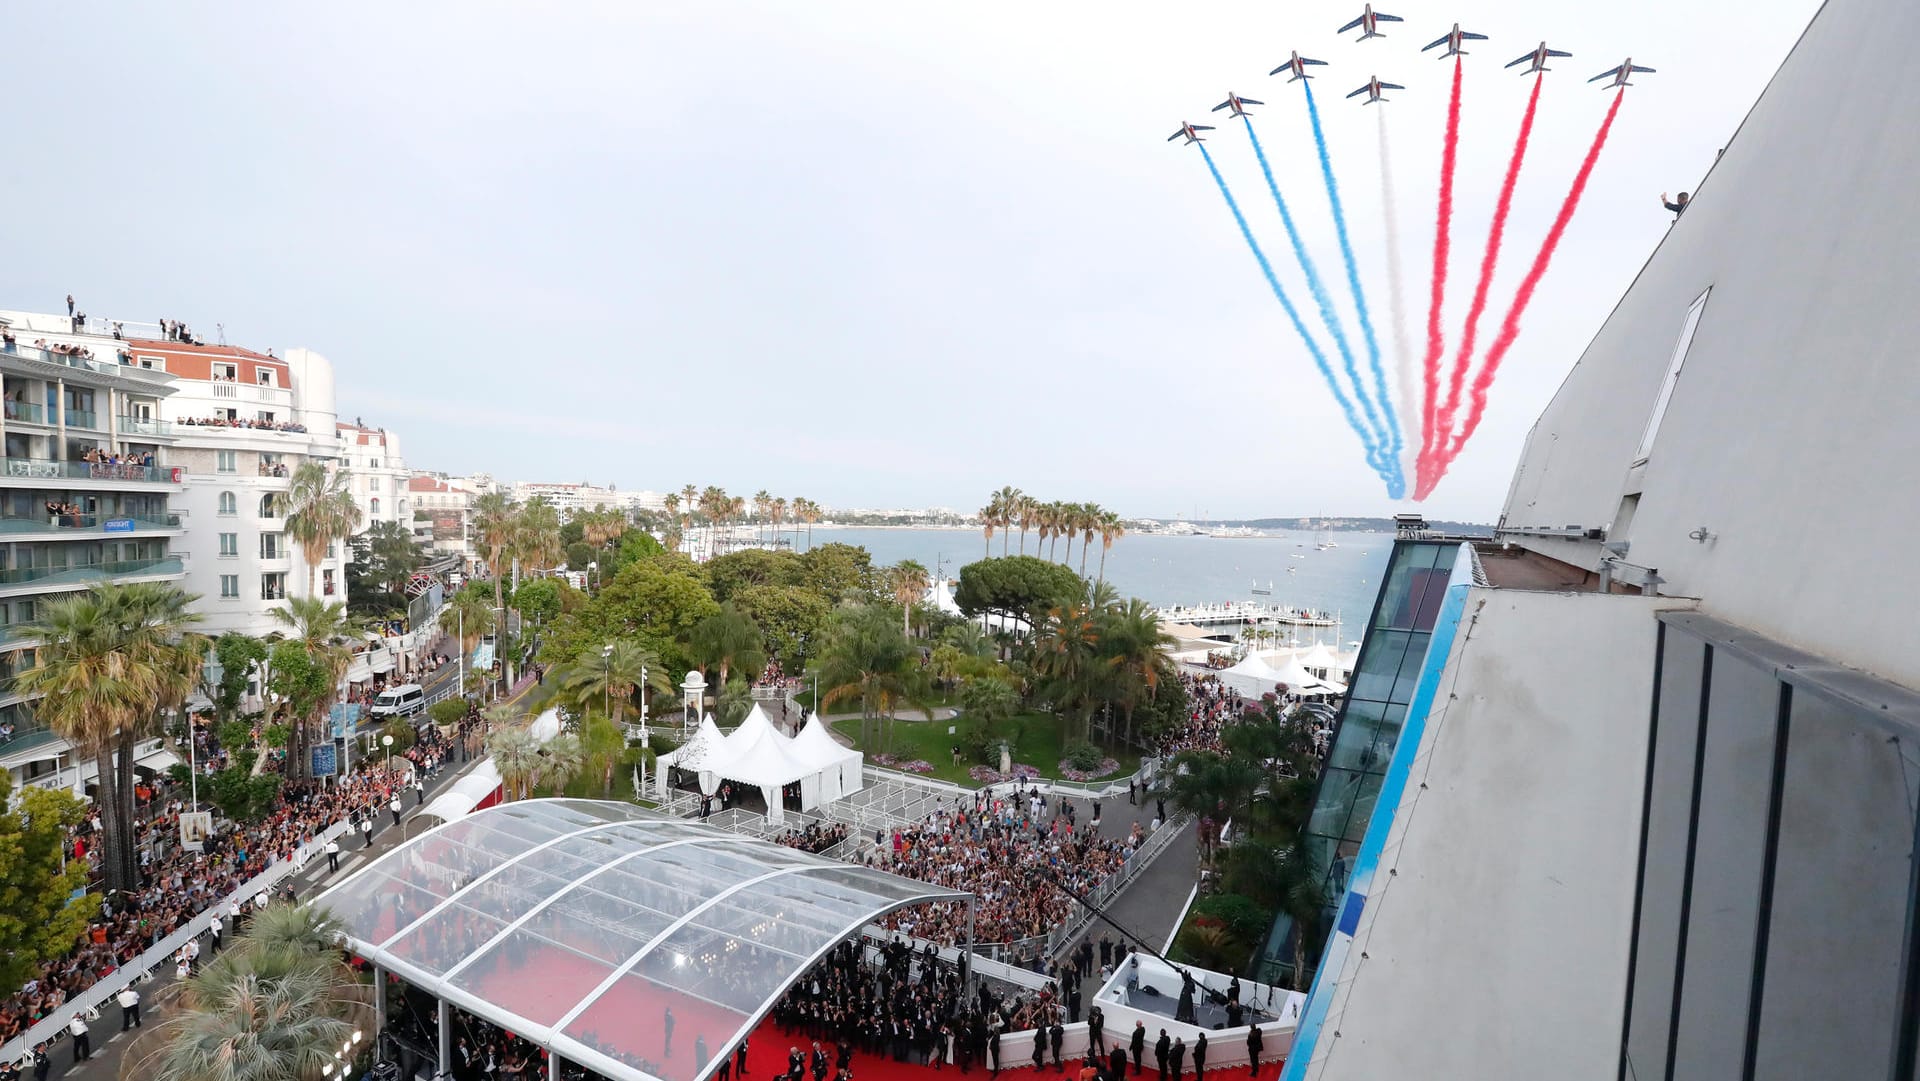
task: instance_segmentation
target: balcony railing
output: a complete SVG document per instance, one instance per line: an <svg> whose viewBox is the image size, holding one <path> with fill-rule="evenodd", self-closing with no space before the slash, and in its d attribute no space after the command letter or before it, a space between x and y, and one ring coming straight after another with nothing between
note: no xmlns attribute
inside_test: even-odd
<svg viewBox="0 0 1920 1081"><path fill-rule="evenodd" d="M6 476L42 479L113 480L164 483L176 481L174 470L170 467L137 465L124 463L98 463L83 461L63 461L36 459L7 458L2 459Z"/></svg>
<svg viewBox="0 0 1920 1081"><path fill-rule="evenodd" d="M45 412L44 407L37 403L11 400L5 400L4 411L5 419L9 421L40 424L44 422Z"/></svg>
<svg viewBox="0 0 1920 1081"><path fill-rule="evenodd" d="M94 411L72 408L68 408L65 412L67 426L88 429L95 429L99 428L97 415Z"/></svg>
<svg viewBox="0 0 1920 1081"><path fill-rule="evenodd" d="M119 577L173 575L185 573L179 557L167 556L147 559L128 560L71 566L44 566L0 571L0 587L24 584L51 585L94 582Z"/></svg>
<svg viewBox="0 0 1920 1081"><path fill-rule="evenodd" d="M19 517L0 517L0 534L15 533L42 533L66 530L103 530L109 532L138 532L180 528L179 516L151 517L87 514L62 514L58 515Z"/></svg>
<svg viewBox="0 0 1920 1081"><path fill-rule="evenodd" d="M121 416L116 418L118 432L123 434L164 436L173 434L173 426L171 422L157 419L139 417Z"/></svg>

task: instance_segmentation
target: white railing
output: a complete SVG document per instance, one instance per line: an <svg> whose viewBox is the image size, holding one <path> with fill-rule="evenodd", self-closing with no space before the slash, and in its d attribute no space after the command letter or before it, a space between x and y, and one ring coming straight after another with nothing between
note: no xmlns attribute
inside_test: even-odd
<svg viewBox="0 0 1920 1081"><path fill-rule="evenodd" d="M1103 909L1123 890L1144 872L1171 844L1174 837L1192 820L1192 816L1176 812L1170 821L1162 823L1161 828L1152 833L1141 846L1127 857L1119 870L1111 874L1085 895L1087 905L1076 904L1073 916L1055 928L1047 937L1045 956L1049 959L1055 958L1072 943L1095 917L1089 907Z"/></svg>

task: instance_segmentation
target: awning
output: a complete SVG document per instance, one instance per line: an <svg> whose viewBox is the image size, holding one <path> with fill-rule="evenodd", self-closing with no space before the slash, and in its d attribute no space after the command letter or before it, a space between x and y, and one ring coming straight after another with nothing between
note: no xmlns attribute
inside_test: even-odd
<svg viewBox="0 0 1920 1081"><path fill-rule="evenodd" d="M152 752L136 759L136 765L158 772L166 771L174 765L181 764L181 759L171 751L163 748L159 748Z"/></svg>
<svg viewBox="0 0 1920 1081"><path fill-rule="evenodd" d="M392 654L383 649L370 652L368 663L371 671L376 674L381 674L392 671L395 666L395 662Z"/></svg>
<svg viewBox="0 0 1920 1081"><path fill-rule="evenodd" d="M347 670L345 678L348 683L357 683L369 681L372 677L374 670L362 659L357 659Z"/></svg>
<svg viewBox="0 0 1920 1081"><path fill-rule="evenodd" d="M456 781L449 789L438 796L421 811L421 815L445 821L452 821L464 817L493 797L501 787L502 777L492 758L488 758L475 767L472 772Z"/></svg>

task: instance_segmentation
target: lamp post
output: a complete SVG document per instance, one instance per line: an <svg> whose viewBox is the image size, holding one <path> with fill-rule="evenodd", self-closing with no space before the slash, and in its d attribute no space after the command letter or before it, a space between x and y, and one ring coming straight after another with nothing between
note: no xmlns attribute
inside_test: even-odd
<svg viewBox="0 0 1920 1081"><path fill-rule="evenodd" d="M610 717L610 661L614 648L612 642L604 644L601 651L603 658L603 712Z"/></svg>
<svg viewBox="0 0 1920 1081"><path fill-rule="evenodd" d="M389 733L382 735L380 742L386 750L386 767L389 773L391 772L391 747L394 741L394 737Z"/></svg>
<svg viewBox="0 0 1920 1081"><path fill-rule="evenodd" d="M642 664L640 672L640 740L643 747L649 744L648 716L648 671L646 665Z"/></svg>

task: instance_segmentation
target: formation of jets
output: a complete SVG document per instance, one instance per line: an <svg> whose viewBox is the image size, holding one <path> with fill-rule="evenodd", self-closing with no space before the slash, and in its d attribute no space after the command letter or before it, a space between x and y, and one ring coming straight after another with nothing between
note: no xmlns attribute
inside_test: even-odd
<svg viewBox="0 0 1920 1081"><path fill-rule="evenodd" d="M1375 11L1370 3L1364 5L1361 14L1340 28L1338 32L1344 34L1357 28L1361 30L1358 41L1386 36L1379 31L1379 24L1404 22L1400 16ZM1440 58L1465 56L1464 42L1489 40L1486 35L1463 30L1456 22L1449 32L1421 48L1423 52L1446 46ZM1538 47L1503 66L1510 69L1526 63L1522 75L1546 72L1549 59L1572 57L1571 53L1550 48L1544 40ZM1630 86L1629 78L1634 74L1653 73L1655 69L1634 65L1630 57L1617 67L1588 79L1590 83L1608 79L1607 89ZM1305 69L1310 66L1327 66L1325 61L1302 57L1297 50L1291 52L1289 59L1271 71L1270 76L1289 73L1288 83L1313 78ZM1405 89L1402 85L1384 82L1377 75L1347 95L1349 99L1366 95L1363 105L1385 102L1384 91ZM1212 108L1213 112L1228 111L1232 117L1248 117L1247 106L1263 105L1260 101L1229 92L1227 100ZM1168 141L1185 138L1187 146L1204 140L1200 132L1215 130L1209 126L1183 123Z"/></svg>

